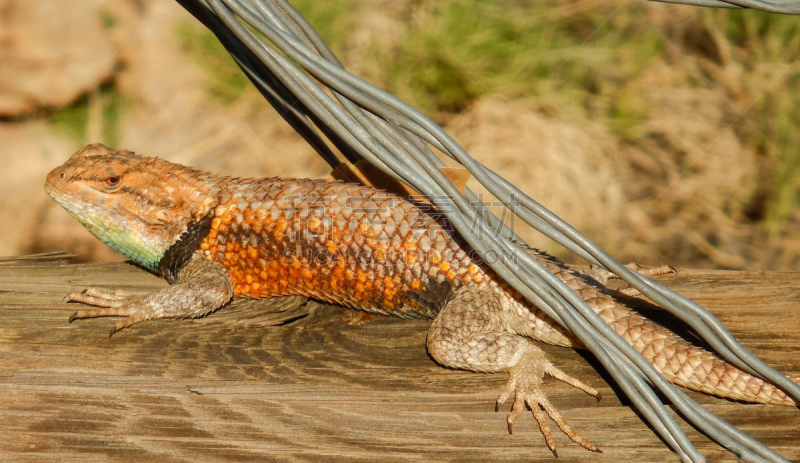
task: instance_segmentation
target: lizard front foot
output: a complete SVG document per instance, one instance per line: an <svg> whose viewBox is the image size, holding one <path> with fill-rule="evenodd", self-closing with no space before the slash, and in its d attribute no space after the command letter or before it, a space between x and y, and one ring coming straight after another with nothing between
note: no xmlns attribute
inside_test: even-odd
<svg viewBox="0 0 800 463"><path fill-rule="evenodd" d="M233 287L226 271L221 265L204 259L201 255L195 254L179 273L177 282L167 287L144 296L131 295L122 291L109 291L91 287L79 292L74 292L65 297L66 302L76 302L94 306L95 308L78 310L70 318L70 322L79 319L116 316L125 317L117 322L110 336L120 330L142 321L166 318L196 318L212 312L230 301L233 295Z"/></svg>
<svg viewBox="0 0 800 463"><path fill-rule="evenodd" d="M114 329L110 332L109 336L144 319L137 315L140 311L135 307L144 299L119 290L109 291L93 287L89 287L79 292L74 292L67 295L63 301L68 302L76 302L96 307L89 309L79 309L70 316L69 322L79 319L119 316L125 318L117 322Z"/></svg>
<svg viewBox="0 0 800 463"><path fill-rule="evenodd" d="M508 430L511 435L514 421L525 412L527 405L530 409L539 426L549 448L557 458L558 457L554 439L551 433L546 417L549 416L572 441L591 451L603 453L597 447L574 431L548 399L542 388L542 383L545 373L583 391L599 400L601 395L594 389L559 369L550 363L543 355L527 356L516 365L509 369L509 378L504 389L497 400L496 409L498 412L513 392L515 397L511 411L507 417Z"/></svg>
<svg viewBox="0 0 800 463"><path fill-rule="evenodd" d="M115 307L121 307L126 299L131 297L130 294L120 290L109 291L93 287L89 287L79 292L73 292L67 295L64 299L65 302L77 302L89 305L108 308Z"/></svg>

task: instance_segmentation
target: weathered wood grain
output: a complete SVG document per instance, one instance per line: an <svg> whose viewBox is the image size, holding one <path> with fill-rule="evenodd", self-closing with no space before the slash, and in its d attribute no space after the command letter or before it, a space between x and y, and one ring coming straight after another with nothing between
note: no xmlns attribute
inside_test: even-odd
<svg viewBox="0 0 800 463"><path fill-rule="evenodd" d="M165 283L130 264L68 265L65 261L0 261L0 461L254 461L277 460L319 461L349 459L364 461L424 460L553 461L531 416L519 418L512 437L505 432L505 413L494 413L494 402L506 378L501 375L483 375L441 369L427 356L424 346L428 322L379 318L357 326L345 322L342 309L291 298L226 308L202 320L159 321L137 325L108 338L113 321L108 319L66 322L74 307L61 301L66 293L91 285L147 292ZM800 274L682 270L661 280L714 311L745 344L764 359L782 370L800 371ZM601 403L554 380L547 383L548 394L574 428L603 449L603 454L590 454L557 434L560 461L672 461L676 459L583 357L573 350L545 347L558 365L602 391ZM792 460L800 460L800 409L739 404L689 393L712 410ZM735 461L734 457L686 426L685 430L710 461Z"/></svg>

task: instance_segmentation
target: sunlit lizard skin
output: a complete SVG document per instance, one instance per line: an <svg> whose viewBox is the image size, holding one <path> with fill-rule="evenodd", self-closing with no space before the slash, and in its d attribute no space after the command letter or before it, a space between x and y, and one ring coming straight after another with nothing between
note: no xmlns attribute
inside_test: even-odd
<svg viewBox="0 0 800 463"><path fill-rule="evenodd" d="M69 295L67 299L98 307L78 310L71 319L121 315L115 331L147 319L199 317L214 311L236 297L260 298L289 295L301 295L359 310L407 318L433 318L427 341L428 353L443 366L480 372L508 372L508 381L497 402L498 408L514 394L508 427L530 406L551 451L557 452L545 415L553 419L565 435L592 452L598 448L571 429L547 398L541 386L545 373L597 397L597 391L553 366L534 341L581 348L581 343L509 287L449 228L444 216L432 206L365 186L320 180L235 178L216 175L155 158L94 144L85 147L48 175L45 189L55 200L103 242L172 283L168 288L141 298L92 288ZM742 401L786 405L795 405L781 390L738 369L641 316L607 294L601 285L538 250L522 247L581 296L594 311L673 383L706 393Z"/></svg>

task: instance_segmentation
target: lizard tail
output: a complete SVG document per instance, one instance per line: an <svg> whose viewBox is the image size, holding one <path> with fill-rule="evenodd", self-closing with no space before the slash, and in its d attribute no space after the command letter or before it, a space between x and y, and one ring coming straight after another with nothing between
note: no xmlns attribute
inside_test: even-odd
<svg viewBox="0 0 800 463"><path fill-rule="evenodd" d="M580 295L592 309L622 337L647 359L652 365L672 383L697 391L725 398L747 402L791 406L797 405L784 392L772 384L751 375L726 362L705 349L695 346L669 330L645 318L602 291L602 286L588 283L583 275L572 270L551 256L526 246L519 245ZM552 344L577 347L580 343L568 334L548 326L535 326L529 329L533 338ZM800 384L800 375L786 375L794 382ZM529 319L535 323L543 317L538 312Z"/></svg>
<svg viewBox="0 0 800 463"><path fill-rule="evenodd" d="M747 402L789 406L796 406L795 402L780 389L770 383L743 371L719 358L707 350L697 347L665 328L645 318L610 298L612 302L606 310L597 310L599 315L614 328L614 330L638 351L672 383L697 391L720 397ZM792 381L800 384L800 375L788 375ZM607 305L599 302L595 307Z"/></svg>

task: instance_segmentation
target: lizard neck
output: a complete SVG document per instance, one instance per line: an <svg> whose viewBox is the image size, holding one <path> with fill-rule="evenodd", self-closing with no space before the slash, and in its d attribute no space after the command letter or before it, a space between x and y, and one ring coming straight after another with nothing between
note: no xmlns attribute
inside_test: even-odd
<svg viewBox="0 0 800 463"><path fill-rule="evenodd" d="M177 241L165 250L160 259L157 266L157 272L171 284L175 283L181 270L190 260L192 256L200 247L201 243L209 233L214 215L210 214L197 221L188 224L186 229Z"/></svg>

